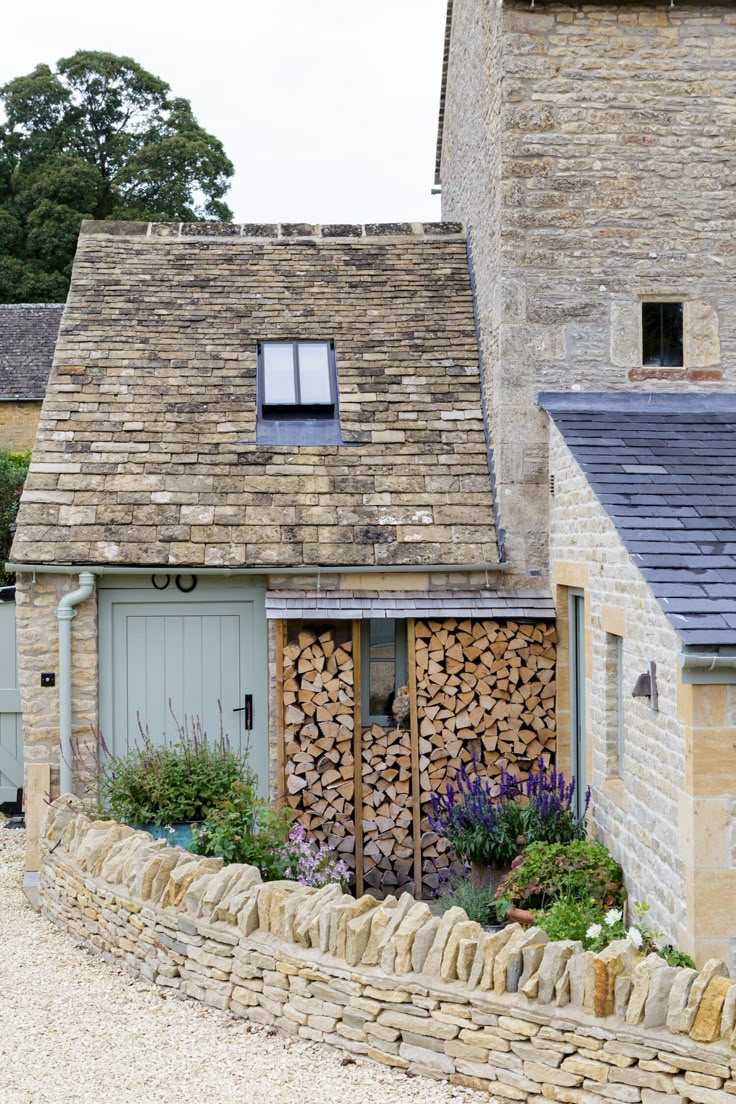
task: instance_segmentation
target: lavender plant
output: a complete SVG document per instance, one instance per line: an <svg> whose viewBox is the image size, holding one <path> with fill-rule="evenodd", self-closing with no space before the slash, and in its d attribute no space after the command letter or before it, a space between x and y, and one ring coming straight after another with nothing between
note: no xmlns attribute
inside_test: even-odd
<svg viewBox="0 0 736 1104"><path fill-rule="evenodd" d="M464 762L455 772L455 782L447 784L444 794L435 793L431 795L431 813L428 820L431 829L447 839L459 856L469 862L493 866L507 866L518 852L518 837L522 828L522 814L518 799L521 793L521 784L514 776L502 770L496 794L490 780L479 772L477 760L473 756L470 772Z"/></svg>
<svg viewBox="0 0 736 1104"><path fill-rule="evenodd" d="M567 782L563 772L553 767L548 771L541 756L537 762L537 770L530 771L523 788L527 801L522 814L524 836L527 844L536 842L563 843L585 839L586 833L586 817L591 795L590 788L586 789L583 812L579 817L575 810L576 780L574 776Z"/></svg>
<svg viewBox="0 0 736 1104"><path fill-rule="evenodd" d="M306 831L302 825L296 824L291 829L287 843L284 849L284 877L312 887L320 887L333 883L339 883L345 891L351 873L346 863L332 850L325 845L312 843L307 839Z"/></svg>

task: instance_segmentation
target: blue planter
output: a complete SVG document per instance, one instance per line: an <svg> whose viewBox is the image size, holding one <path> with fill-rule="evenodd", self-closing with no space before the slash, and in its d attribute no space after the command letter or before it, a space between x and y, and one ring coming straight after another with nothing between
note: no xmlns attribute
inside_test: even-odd
<svg viewBox="0 0 736 1104"><path fill-rule="evenodd" d="M187 823L180 823L167 826L148 823L131 823L131 827L149 832L154 839L164 839L172 846L179 846L188 850L192 842L194 825Z"/></svg>

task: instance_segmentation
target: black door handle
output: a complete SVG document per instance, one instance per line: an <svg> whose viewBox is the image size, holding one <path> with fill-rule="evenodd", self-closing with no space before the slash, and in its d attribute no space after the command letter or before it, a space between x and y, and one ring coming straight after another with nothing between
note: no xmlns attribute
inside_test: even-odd
<svg viewBox="0 0 736 1104"><path fill-rule="evenodd" d="M233 712L245 711L244 726L245 730L249 732L252 731L253 711L253 701L252 694L246 694L244 699L245 703L243 707L234 708Z"/></svg>

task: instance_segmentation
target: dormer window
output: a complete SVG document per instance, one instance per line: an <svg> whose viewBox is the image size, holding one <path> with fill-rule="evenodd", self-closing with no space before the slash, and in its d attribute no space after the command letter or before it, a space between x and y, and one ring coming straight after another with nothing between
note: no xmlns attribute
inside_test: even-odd
<svg viewBox="0 0 736 1104"><path fill-rule="evenodd" d="M258 406L257 439L258 443L287 444L340 444L337 383L334 342L315 341L264 341L258 344Z"/></svg>

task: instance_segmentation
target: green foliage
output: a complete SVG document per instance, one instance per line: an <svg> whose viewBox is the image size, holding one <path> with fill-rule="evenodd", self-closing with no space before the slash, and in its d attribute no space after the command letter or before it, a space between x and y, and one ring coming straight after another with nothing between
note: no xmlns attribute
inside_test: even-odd
<svg viewBox="0 0 736 1104"><path fill-rule="evenodd" d="M497 890L497 907L500 915L504 915L512 905L527 908L546 908L549 902L564 895L589 901L601 907L611 908L620 905L625 898L621 868L612 858L604 845L593 841L575 840L567 843L549 844L539 842L531 844L513 863L512 869Z"/></svg>
<svg viewBox="0 0 736 1104"><path fill-rule="evenodd" d="M248 764L247 754L236 753L222 732L217 740L210 741L197 720L193 720L191 733L187 722L179 728L176 743L154 744L147 731L124 756L106 756L97 775L101 807L120 821L161 825L202 820L226 798L234 782L241 782L255 788L256 776Z"/></svg>
<svg viewBox="0 0 736 1104"><path fill-rule="evenodd" d="M20 495L30 462L31 452L0 449L0 585L9 585L15 581L14 575L1 570L9 556L13 534L13 528L18 509Z"/></svg>
<svg viewBox="0 0 736 1104"><path fill-rule="evenodd" d="M602 920L602 911L599 906L589 900L568 896L562 896L554 900L548 909L535 914L535 924L547 933L551 940L580 940L584 945L587 943L586 932Z"/></svg>
<svg viewBox="0 0 736 1104"><path fill-rule="evenodd" d="M443 911L456 906L464 909L469 919L484 925L495 924L496 916L494 886L476 886L469 879L461 878L454 878L440 894L439 901Z"/></svg>
<svg viewBox="0 0 736 1104"><path fill-rule="evenodd" d="M0 88L0 100L7 120L0 127L0 302L64 301L80 223L85 218L189 221L206 218L227 220L233 216L223 199L234 170L220 142L199 125L187 100L170 96L169 86L130 58L102 52L82 51L59 61L55 70L44 64Z"/></svg>
<svg viewBox="0 0 736 1104"><path fill-rule="evenodd" d="M246 778L233 783L226 798L217 809L212 810L199 831L195 833L191 850L201 855L222 857L226 863L244 863L257 866L264 881L284 878L290 857L286 849L292 812L287 807L276 809L257 797L255 776L251 774Z"/></svg>
<svg viewBox="0 0 736 1104"><path fill-rule="evenodd" d="M671 945L662 946L657 953L666 961L669 966L680 967L695 968L694 960L686 953L679 950Z"/></svg>

